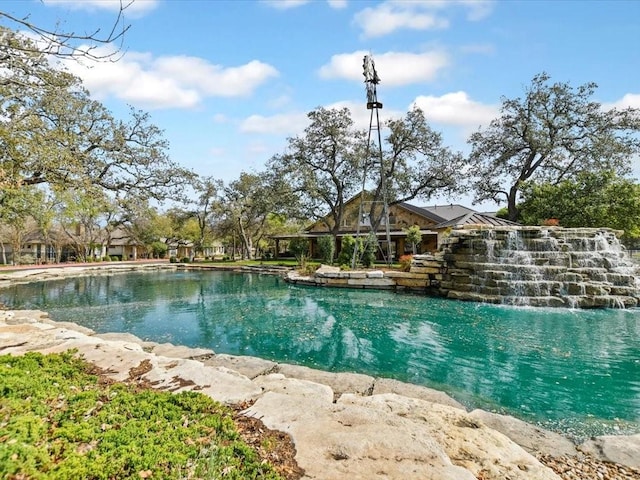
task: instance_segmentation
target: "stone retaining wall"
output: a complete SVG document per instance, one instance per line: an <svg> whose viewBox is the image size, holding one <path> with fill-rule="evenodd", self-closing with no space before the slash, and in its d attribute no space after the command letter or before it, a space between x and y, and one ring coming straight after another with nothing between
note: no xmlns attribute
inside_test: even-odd
<svg viewBox="0 0 640 480"><path fill-rule="evenodd" d="M621 308L638 306L640 299L640 283L637 266L627 259L616 237L622 232L593 228L568 229L557 227L513 227L477 228L453 230L443 241L439 252L413 256L410 272L372 270L368 271L342 271L336 267L322 266L310 277L291 272L285 278L291 283L305 285L409 291L454 299L489 303L578 308Z"/></svg>

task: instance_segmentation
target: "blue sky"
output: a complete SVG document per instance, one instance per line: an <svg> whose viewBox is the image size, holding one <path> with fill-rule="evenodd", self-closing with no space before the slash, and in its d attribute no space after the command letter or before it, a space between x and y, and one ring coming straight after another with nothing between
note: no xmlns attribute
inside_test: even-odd
<svg viewBox="0 0 640 480"><path fill-rule="evenodd" d="M443 0L415 1L316 0L312 1L136 0L126 11L126 23L131 26L124 39L124 54L118 62L104 62L90 67L70 62L68 68L82 78L92 95L119 116L127 115L128 105L148 111L171 144L170 156L182 165L204 175L232 181L243 171L262 170L265 160L285 150L287 138L302 133L307 123L306 114L317 107L349 107L358 125L367 129L369 120L362 71L363 54L372 54L379 75L378 98L383 103L382 118L401 117L416 103L423 108L432 127L443 133L446 145L467 153L466 137L498 115L501 96L520 97L534 75L545 70L556 81L566 81L576 86L593 81L599 85L595 99L607 105L640 107L640 1L535 1ZM56 26L81 33L112 24L119 0L3 0L0 9L18 16L30 15L30 20L43 26ZM469 197L457 201L470 206Z"/></svg>

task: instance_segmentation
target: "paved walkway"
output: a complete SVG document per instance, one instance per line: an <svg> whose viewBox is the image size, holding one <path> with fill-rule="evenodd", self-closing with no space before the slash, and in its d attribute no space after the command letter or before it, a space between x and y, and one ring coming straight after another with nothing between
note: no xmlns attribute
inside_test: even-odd
<svg viewBox="0 0 640 480"><path fill-rule="evenodd" d="M143 259L141 260L130 261L92 262L76 262L54 263L20 265L0 265L0 273L8 271L21 270L30 270L53 269L58 268L81 267L103 266L120 265L134 265L157 264L164 264L169 263L169 259Z"/></svg>

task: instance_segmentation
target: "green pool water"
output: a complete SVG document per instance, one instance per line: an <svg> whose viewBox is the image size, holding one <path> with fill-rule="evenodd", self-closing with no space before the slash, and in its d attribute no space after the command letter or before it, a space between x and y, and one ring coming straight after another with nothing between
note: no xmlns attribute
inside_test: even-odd
<svg viewBox="0 0 640 480"><path fill-rule="evenodd" d="M14 308L36 308L48 311L55 320L75 322L100 332L129 332L146 340L209 348L219 353L250 355L281 362L299 364L330 371L347 371L392 378L443 390L466 405L513 415L580 438L603 433L640 433L640 310L579 310L506 307L454 301L380 291L319 288L293 286L274 276L217 272L156 272L74 278L15 286L0 291L0 301Z"/></svg>

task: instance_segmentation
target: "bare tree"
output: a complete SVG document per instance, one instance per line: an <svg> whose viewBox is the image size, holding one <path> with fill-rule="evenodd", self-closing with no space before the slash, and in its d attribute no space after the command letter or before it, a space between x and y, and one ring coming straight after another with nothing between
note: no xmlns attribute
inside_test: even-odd
<svg viewBox="0 0 640 480"><path fill-rule="evenodd" d="M50 27L37 24L31 21L30 15L22 17L0 10L0 25L15 31L21 30L27 32L34 37L34 42L12 44L5 50L5 54L34 54L41 53L51 57L64 58L74 58L83 57L93 60L114 61L119 59L122 52L124 36L130 27L125 20L125 11L133 4L135 0L121 0L118 10L113 21L105 28L98 27L84 32L68 31L60 28L59 23ZM108 51L97 49L107 45L118 47ZM1 62L7 58L0 58Z"/></svg>

